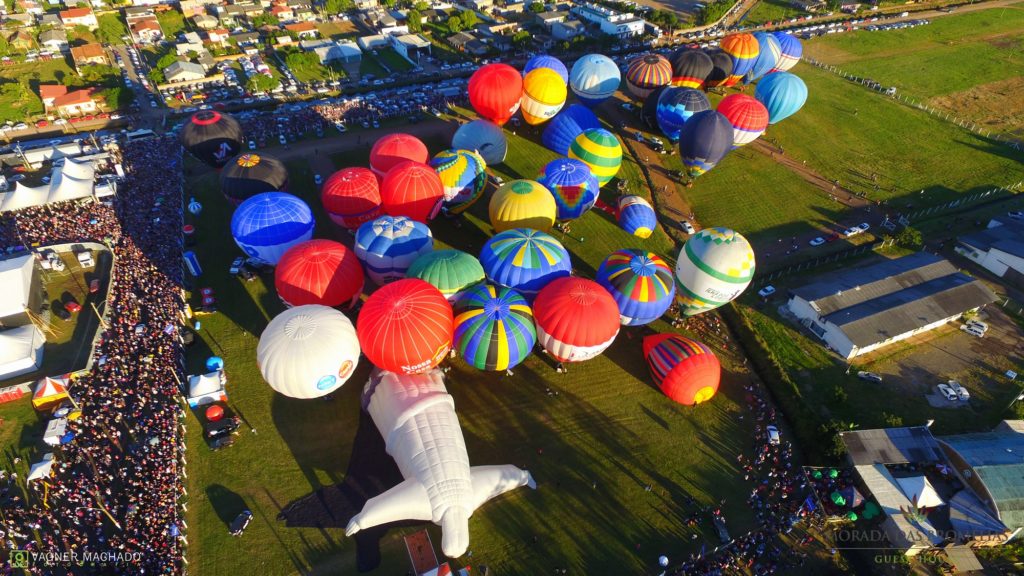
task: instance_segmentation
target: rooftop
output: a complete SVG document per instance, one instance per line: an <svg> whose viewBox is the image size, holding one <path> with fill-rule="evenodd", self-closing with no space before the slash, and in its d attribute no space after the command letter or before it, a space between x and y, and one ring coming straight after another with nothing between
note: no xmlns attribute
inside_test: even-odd
<svg viewBox="0 0 1024 576"><path fill-rule="evenodd" d="M82 8L73 8L59 12L62 19L80 18L88 16L93 14L92 9L86 7Z"/></svg>
<svg viewBox="0 0 1024 576"><path fill-rule="evenodd" d="M998 427L991 432L975 433L944 437L940 438L959 454L981 479L990 493L1003 523L1012 530L1024 527L1024 433L1007 427Z"/></svg>
<svg viewBox="0 0 1024 576"><path fill-rule="evenodd" d="M847 448L850 458L855 465L890 464L936 462L944 460L936 442L927 427L912 427L850 431L841 433L842 439Z"/></svg>
<svg viewBox="0 0 1024 576"><path fill-rule="evenodd" d="M105 52L101 44L96 43L92 43L71 48L71 53L73 60L77 61L82 60L105 57Z"/></svg>
<svg viewBox="0 0 1024 576"><path fill-rule="evenodd" d="M1024 225L1011 221L1004 221L1000 219L993 219L986 230L962 236L957 239L960 243L981 251L987 251L994 248L1005 253L1022 258L1024 258Z"/></svg>

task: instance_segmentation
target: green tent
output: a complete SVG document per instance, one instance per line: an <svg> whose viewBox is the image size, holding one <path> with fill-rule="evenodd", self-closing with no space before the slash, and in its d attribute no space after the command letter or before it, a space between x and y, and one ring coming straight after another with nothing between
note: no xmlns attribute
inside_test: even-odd
<svg viewBox="0 0 1024 576"><path fill-rule="evenodd" d="M835 469L829 469L828 474L829 474L829 478L836 479L839 475L839 471Z"/></svg>
<svg viewBox="0 0 1024 576"><path fill-rule="evenodd" d="M866 519L871 519L878 515L881 512L878 506L873 502L870 501L866 503L862 512L862 516Z"/></svg>
<svg viewBox="0 0 1024 576"><path fill-rule="evenodd" d="M854 512L850 511L846 514L846 518L851 521L855 521L858 519L858 515Z"/></svg>
<svg viewBox="0 0 1024 576"><path fill-rule="evenodd" d="M812 475L814 479L821 479L823 475L822 474L820 470L815 470Z"/></svg>
<svg viewBox="0 0 1024 576"><path fill-rule="evenodd" d="M831 495L831 501L838 506L846 506L846 500L844 496L838 491L834 491Z"/></svg>

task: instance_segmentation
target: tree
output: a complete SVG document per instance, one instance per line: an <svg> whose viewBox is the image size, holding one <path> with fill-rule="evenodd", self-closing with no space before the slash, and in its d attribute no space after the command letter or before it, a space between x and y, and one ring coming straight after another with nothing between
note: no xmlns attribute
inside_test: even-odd
<svg viewBox="0 0 1024 576"><path fill-rule="evenodd" d="M325 0L324 5L324 11L328 14L340 14L351 10L354 6L353 0Z"/></svg>
<svg viewBox="0 0 1024 576"><path fill-rule="evenodd" d="M419 0L414 3L413 8L420 13L424 12L430 8L430 4L423 0Z"/></svg>
<svg viewBox="0 0 1024 576"><path fill-rule="evenodd" d="M536 0L529 5L529 10L534 13L541 13L545 11L545 5L540 2Z"/></svg>
<svg viewBox="0 0 1024 576"><path fill-rule="evenodd" d="M882 416L883 420L886 424L887 427L891 427L896 428L903 426L903 420L900 416L884 412L883 411Z"/></svg>
<svg viewBox="0 0 1024 576"><path fill-rule="evenodd" d="M463 29L471 29L475 27L479 22L476 12L471 10L467 10L462 12L461 17Z"/></svg>
<svg viewBox="0 0 1024 576"><path fill-rule="evenodd" d="M414 8L407 13L407 23L410 33L417 33L422 31L422 13Z"/></svg>
<svg viewBox="0 0 1024 576"><path fill-rule="evenodd" d="M279 19L274 15L267 13L261 13L249 18L253 27L257 28L265 26L279 26Z"/></svg>
<svg viewBox="0 0 1024 576"><path fill-rule="evenodd" d="M523 48L527 46L530 42L532 37L531 33L525 30L520 30L513 35L512 40L513 45L519 48Z"/></svg>
<svg viewBox="0 0 1024 576"><path fill-rule="evenodd" d="M10 46L8 41L0 34L0 56L7 56L10 52Z"/></svg>
<svg viewBox="0 0 1024 576"><path fill-rule="evenodd" d="M464 28L462 21L459 15L454 15L449 17L447 21L447 27L450 32L454 34L459 32L463 30Z"/></svg>
<svg viewBox="0 0 1024 576"><path fill-rule="evenodd" d="M97 19L99 27L96 34L97 38L102 42L110 44L117 44L121 43L121 38L128 35L128 33L120 18L119 13L108 13L100 15Z"/></svg>
<svg viewBox="0 0 1024 576"><path fill-rule="evenodd" d="M248 91L252 93L263 92L269 92L278 87L281 82L277 79L261 73L257 73L249 77L246 82L246 87Z"/></svg>
<svg viewBox="0 0 1024 576"><path fill-rule="evenodd" d="M129 107L136 97L134 90L128 89L124 87L114 87L101 91L99 95L106 103L108 109L125 109Z"/></svg>
<svg viewBox="0 0 1024 576"><path fill-rule="evenodd" d="M907 226L896 235L894 239L895 243L905 248L916 250L920 249L924 244L922 234L917 229Z"/></svg>

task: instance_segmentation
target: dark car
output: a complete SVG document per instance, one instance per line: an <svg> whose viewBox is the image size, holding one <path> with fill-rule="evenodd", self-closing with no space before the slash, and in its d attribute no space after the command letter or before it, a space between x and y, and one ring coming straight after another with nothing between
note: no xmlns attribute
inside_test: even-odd
<svg viewBox="0 0 1024 576"><path fill-rule="evenodd" d="M89 284L89 291L92 295L100 291L100 283L99 279L93 279Z"/></svg>
<svg viewBox="0 0 1024 576"><path fill-rule="evenodd" d="M238 515L231 523L229 528L231 536L241 536L252 519L252 515L251 511L247 509Z"/></svg>
<svg viewBox="0 0 1024 576"><path fill-rule="evenodd" d="M53 313L59 318L64 321L70 321L73 315L62 306L53 306L52 309Z"/></svg>
<svg viewBox="0 0 1024 576"><path fill-rule="evenodd" d="M225 436L229 436L233 432L239 428L239 418L236 416L213 422L207 423L204 428L207 438L214 439Z"/></svg>

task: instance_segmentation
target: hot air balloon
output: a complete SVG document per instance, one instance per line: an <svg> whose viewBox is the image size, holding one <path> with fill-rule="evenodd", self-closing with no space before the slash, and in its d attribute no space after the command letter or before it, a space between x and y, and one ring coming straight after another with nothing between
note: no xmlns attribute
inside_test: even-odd
<svg viewBox="0 0 1024 576"><path fill-rule="evenodd" d="M645 325L661 317L672 304L675 294L674 278L670 267L660 256L643 250L623 249L612 253L601 263L595 280L610 293L618 306L621 324L631 326Z"/></svg>
<svg viewBox="0 0 1024 576"><path fill-rule="evenodd" d="M696 89L700 89L704 86L706 79L711 73L713 69L713 63L710 56L699 48L683 47L674 52L669 59L672 65L672 86Z"/></svg>
<svg viewBox="0 0 1024 576"><path fill-rule="evenodd" d="M708 110L694 115L686 122L680 133L679 144L680 155L690 177L696 177L711 169L729 152L733 144L733 126L724 115L714 110Z"/></svg>
<svg viewBox="0 0 1024 576"><path fill-rule="evenodd" d="M592 111L579 104L573 104L563 110L549 122L542 135L542 141L545 147L561 155L567 155L569 148L577 137L586 129L600 128L601 124Z"/></svg>
<svg viewBox="0 0 1024 576"><path fill-rule="evenodd" d="M678 257L675 271L678 290L677 295L686 316L693 316L716 308L735 299L746 289L753 277L755 268L754 253L748 241L740 234L728 228L705 228L686 241Z"/></svg>
<svg viewBox="0 0 1024 576"><path fill-rule="evenodd" d="M733 127L733 146L738 147L753 141L763 134L768 125L769 116L766 107L753 97L743 94L730 94L720 101L717 110L729 120Z"/></svg>
<svg viewBox="0 0 1024 576"><path fill-rule="evenodd" d="M565 65L556 57L548 55L539 55L530 59L523 68L522 74L524 78L532 71L541 68L549 69L557 73L562 80L563 84L568 84L568 71Z"/></svg>
<svg viewBox="0 0 1024 576"><path fill-rule="evenodd" d="M381 179L395 166L409 160L421 163L426 163L429 157L429 152L425 144L415 136L403 133L394 133L383 136L377 140L371 150L369 158L370 169Z"/></svg>
<svg viewBox="0 0 1024 576"><path fill-rule="evenodd" d="M305 305L288 309L277 316L267 325L260 337L256 353L258 366L263 377L274 390L288 397L306 399L321 397L340 388L353 373L360 356L360 347L356 332L350 320L339 311L320 305Z"/></svg>
<svg viewBox="0 0 1024 576"><path fill-rule="evenodd" d="M242 149L243 139L243 132L238 122L232 116L213 110L202 110L193 115L188 123L183 126L181 133L181 143L195 158L210 166L218 169L223 166Z"/></svg>
<svg viewBox="0 0 1024 576"><path fill-rule="evenodd" d="M770 124L776 124L800 110L807 98L807 88L804 82L797 76L788 72L776 72L766 76L759 81L755 93L756 99L762 103L768 111Z"/></svg>
<svg viewBox="0 0 1024 576"><path fill-rule="evenodd" d="M412 161L405 161L393 167L384 178L380 187L383 212L393 216L405 216L424 223L432 219L438 214L444 198L444 188L436 171L426 164Z"/></svg>
<svg viewBox="0 0 1024 576"><path fill-rule="evenodd" d="M759 53L751 68L744 77L744 83L748 84L770 72L775 66L781 56L781 50L779 42L772 34L764 32L756 32L752 34L757 39L759 46Z"/></svg>
<svg viewBox="0 0 1024 576"><path fill-rule="evenodd" d="M717 358L707 346L699 342L674 334L655 334L644 338L643 351L653 378L663 393L675 402L688 406L696 405L711 399L719 387L721 372L720 364Z"/></svg>
<svg viewBox="0 0 1024 576"><path fill-rule="evenodd" d="M532 311L526 299L512 289L481 284L464 292L454 305L455 325L455 345L461 357L469 364L480 370L499 371L511 369L524 360L530 353L536 342L536 333Z"/></svg>
<svg viewBox="0 0 1024 576"><path fill-rule="evenodd" d="M354 305L363 291L364 275L360 262L355 253L338 242L322 239L314 239L294 246L284 253L275 271L274 283L279 297L289 306L316 304L332 307Z"/></svg>
<svg viewBox="0 0 1024 576"><path fill-rule="evenodd" d="M235 205L256 194L269 191L282 190L287 186L288 176L287 171L283 163L275 158L269 156L252 153L244 153L230 160L224 167L220 175L221 190L225 197Z"/></svg>
<svg viewBox="0 0 1024 576"><path fill-rule="evenodd" d="M720 48L732 58L733 68L730 75L722 85L727 86L733 86L742 79L745 74L751 70L760 50L757 39L750 33L737 33L725 36L720 42Z"/></svg>
<svg viewBox="0 0 1024 576"><path fill-rule="evenodd" d="M637 99L642 101L656 88L669 85L672 80L672 67L667 59L657 53L650 53L634 58L629 64L625 75L627 88Z"/></svg>
<svg viewBox="0 0 1024 576"><path fill-rule="evenodd" d="M640 119L648 128L658 128L657 121L657 106L661 96L669 87L660 87L653 90L645 99L640 109Z"/></svg>
<svg viewBox="0 0 1024 576"><path fill-rule="evenodd" d="M502 129L490 121L479 119L463 124L457 129L452 138L452 148L456 149L477 151L489 167L504 162L507 152L507 140Z"/></svg>
<svg viewBox="0 0 1024 576"><path fill-rule="evenodd" d="M670 87L661 93L657 107L657 123L662 132L672 141L678 140L680 131L687 120L696 113L711 109L711 104L704 92L691 88Z"/></svg>
<svg viewBox="0 0 1024 576"><path fill-rule="evenodd" d="M416 278L426 281L438 289L452 303L459 293L474 285L484 281L485 277L483 268L477 259L471 255L461 251L452 249L427 252L417 257L406 273L407 278Z"/></svg>
<svg viewBox="0 0 1024 576"><path fill-rule="evenodd" d="M802 46L801 41L794 36L788 33L779 31L773 33L780 46L780 55L774 68L770 72L788 71L797 64L802 56Z"/></svg>
<svg viewBox="0 0 1024 576"><path fill-rule="evenodd" d="M567 158L560 158L547 163L537 181L551 192L556 204L556 219L562 221L578 218L591 209L597 199L599 192L599 184L589 167L581 161Z"/></svg>
<svg viewBox="0 0 1024 576"><path fill-rule="evenodd" d="M570 275L572 266L568 252L556 239L548 234L530 229L519 228L499 233L486 242L481 252L480 261L484 268L488 280L495 284L514 289L530 301L541 288L556 278Z"/></svg>
<svg viewBox="0 0 1024 576"><path fill-rule="evenodd" d="M336 172L329 177L323 185L321 198L325 210L333 221L340 226L352 230L380 215L381 209L381 202L378 179L372 171L363 167L349 167Z"/></svg>
<svg viewBox="0 0 1024 576"><path fill-rule="evenodd" d="M543 348L559 362L580 362L596 357L611 345L620 329L619 311L613 298L603 287L591 280L575 277L566 277L553 280L539 292L533 304L533 308L538 340Z"/></svg>
<svg viewBox="0 0 1024 576"><path fill-rule="evenodd" d="M555 71L545 68L539 68L528 73L523 80L523 93L521 101L521 110L525 121L531 125L538 125L552 118L562 107L566 103L567 89L564 82Z"/></svg>
<svg viewBox="0 0 1024 576"><path fill-rule="evenodd" d="M356 232L354 249L357 257L363 263L368 275L376 284L381 285L404 277L408 269L419 256L433 250L433 239L429 228L424 224L405 217L382 216L372 221L364 223Z"/></svg>
<svg viewBox="0 0 1024 576"><path fill-rule="evenodd" d="M632 195L619 197L618 206L618 222L621 228L627 232L642 239L650 237L657 224L657 215L648 201L640 196Z"/></svg>
<svg viewBox="0 0 1024 576"><path fill-rule="evenodd" d="M315 224L312 211L302 200L290 194L281 192L268 192L255 195L244 201L235 211L231 220L232 235L237 245L249 256L269 265L276 265L283 254L294 245L311 239Z"/></svg>
<svg viewBox="0 0 1024 576"><path fill-rule="evenodd" d="M611 96L618 89L621 79L621 73L615 62L606 56L598 54L589 54L580 58L574 63L570 75L569 83L572 90L583 104L590 107L596 106Z"/></svg>
<svg viewBox="0 0 1024 576"><path fill-rule="evenodd" d="M731 56L719 48L712 48L704 51L710 56L713 66L705 81L705 89L722 86L732 74L733 66L733 61Z"/></svg>
<svg viewBox="0 0 1024 576"><path fill-rule="evenodd" d="M476 151L464 150L446 150L439 153L428 163L436 172L443 186L444 206L449 214L460 214L479 199L483 193L487 183L486 162Z"/></svg>
<svg viewBox="0 0 1024 576"><path fill-rule="evenodd" d="M425 372L436 366L447 356L452 344L453 332L453 314L451 306L437 288L422 280L407 277L381 287L368 298L360 311L357 323L357 331L362 351L373 364L381 369L400 374L416 374Z"/></svg>
<svg viewBox="0 0 1024 576"><path fill-rule="evenodd" d="M492 195L489 206L489 216L491 224L497 233L516 228L530 228L541 231L548 231L554 223L557 210L554 198L549 190L537 182L528 180L515 180L501 185Z"/></svg>
<svg viewBox="0 0 1024 576"><path fill-rule="evenodd" d="M579 160L588 165L601 186L607 183L618 173L622 159L622 149L618 140L613 134L602 128L584 130L575 140L568 150L568 157Z"/></svg>
<svg viewBox="0 0 1024 576"><path fill-rule="evenodd" d="M201 204L194 197L189 200L188 206L188 211L192 214L197 216L202 213L203 208Z"/></svg>
<svg viewBox="0 0 1024 576"><path fill-rule="evenodd" d="M470 103L479 115L499 125L505 124L518 109L523 92L523 79L518 71L506 64L496 63L480 67L470 78L468 85L468 91Z"/></svg>

